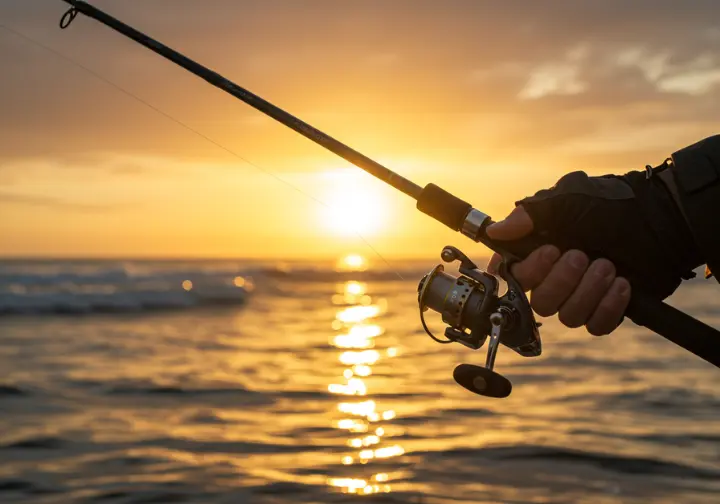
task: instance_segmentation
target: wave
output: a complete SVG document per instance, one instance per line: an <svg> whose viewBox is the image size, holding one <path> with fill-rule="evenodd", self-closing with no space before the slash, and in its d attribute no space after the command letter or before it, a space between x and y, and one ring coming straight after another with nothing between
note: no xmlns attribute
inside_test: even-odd
<svg viewBox="0 0 720 504"><path fill-rule="evenodd" d="M598 406L602 408L611 409L624 408L631 411L650 413L654 415L670 416L675 415L686 416L692 412L695 415L704 415L711 416L716 415L720 404L720 400L713 395L694 389L668 388L653 388L612 394L597 398Z"/></svg>
<svg viewBox="0 0 720 504"><path fill-rule="evenodd" d="M137 448L158 447L180 452L188 452L196 454L217 454L221 453L240 454L292 454L305 453L313 451L322 451L332 453L345 452L345 447L332 444L320 444L299 442L291 444L268 443L249 441L242 441L224 440L220 441L198 440L174 436L150 438L133 442L130 446Z"/></svg>
<svg viewBox="0 0 720 504"><path fill-rule="evenodd" d="M259 265L236 263L225 263L212 261L188 263L162 262L129 262L120 264L110 263L64 263L60 261L53 263L36 265L31 262L16 265L0 262L0 285L14 285L20 289L24 287L55 286L63 285L68 286L118 286L130 284L179 284L186 280L232 280L237 276L284 279L293 281L329 281L349 279L358 280L368 279L379 280L403 280L412 279L427 272L430 268L419 267L412 265L396 268L369 269L358 271L345 271L323 266L311 266L304 264L299 266L273 265Z"/></svg>
<svg viewBox="0 0 720 504"><path fill-rule="evenodd" d="M76 315L102 313L128 313L186 309L191 307L241 305L247 301L247 292L235 289L224 292L215 291L211 293L179 291L161 291L101 293L22 293L0 294L0 316L33 314Z"/></svg>
<svg viewBox="0 0 720 504"><path fill-rule="evenodd" d="M174 396L178 395L189 396L220 395L253 395L260 394L241 387L221 388L197 388L195 389L178 386L158 386L149 385L145 386L139 385L127 385L125 386L113 386L108 388L105 392L106 395L153 395Z"/></svg>
<svg viewBox="0 0 720 504"><path fill-rule="evenodd" d="M14 479L0 479L0 493L7 492L21 492L25 494L41 494L54 493L53 490L48 489L26 480Z"/></svg>
<svg viewBox="0 0 720 504"><path fill-rule="evenodd" d="M209 384L205 386L186 386L174 383L159 383L149 380L117 380L105 381L83 380L70 380L66 382L69 386L85 390L102 396L126 396L139 397L143 396L158 397L168 397L183 396L187 397L222 396L266 397L265 393L251 390L236 383L230 383L222 382Z"/></svg>
<svg viewBox="0 0 720 504"><path fill-rule="evenodd" d="M574 463L583 463L597 466L607 470L629 474L656 475L681 478L710 479L715 480L720 477L720 473L674 462L660 460L653 458L625 456L559 448L535 446L495 448L493 455L497 458L508 460L523 459L521 460L541 459Z"/></svg>
<svg viewBox="0 0 720 504"><path fill-rule="evenodd" d="M129 504L148 504L173 502L176 503L193 501L196 502L208 502L214 495L205 493L197 494L194 491L191 496L187 491L182 492L146 491L129 491L111 490L113 491L100 492L89 498L86 502L102 502L111 501L115 503L120 501Z"/></svg>
<svg viewBox="0 0 720 504"><path fill-rule="evenodd" d="M623 455L536 445L518 445L516 446L495 446L484 448L461 448L442 452L442 457L455 456L477 458L483 458L493 460L522 460L526 461L541 460L589 465L614 472L638 475L653 475L683 479L688 478L704 480L719 480L720 472L684 464L653 458L627 456ZM430 456L439 455L440 452L425 453Z"/></svg>
<svg viewBox="0 0 720 504"><path fill-rule="evenodd" d="M638 439L650 442L676 446L691 446L696 443L711 444L715 444L720 445L720 435L707 434L679 434L675 435L669 434L650 434L634 436Z"/></svg>
<svg viewBox="0 0 720 504"><path fill-rule="evenodd" d="M0 445L0 450L54 450L67 449L73 445L88 447L92 446L106 451L115 449L152 448L160 447L167 449L197 453L295 453L301 453L316 450L322 450L332 452L340 452L345 450L344 446L297 442L282 444L235 440L204 440L187 438L180 436L166 436L141 439L128 443L123 442L115 443L111 442L99 444L92 442L88 444L65 438L51 437L31 437L10 442ZM143 461L136 460L139 464Z"/></svg>
<svg viewBox="0 0 720 504"><path fill-rule="evenodd" d="M18 387L10 385L0 384L0 397L11 397L26 396L30 393Z"/></svg>
<svg viewBox="0 0 720 504"><path fill-rule="evenodd" d="M28 491L32 490L35 486L31 483L27 481L21 480L0 480L0 492L7 491Z"/></svg>
<svg viewBox="0 0 720 504"><path fill-rule="evenodd" d="M55 437L34 437L32 438L28 438L0 445L0 449L59 449L64 447L67 443L63 439Z"/></svg>
<svg viewBox="0 0 720 504"><path fill-rule="evenodd" d="M389 269L352 272L336 271L332 268L322 267L242 264L238 263L204 262L66 262L22 262L24 263L0 262L0 316L15 315L75 315L105 313L129 313L187 309L211 306L234 306L244 304L257 286L270 291L283 289L283 284L356 281L397 281L408 278L419 279L423 273L418 269L399 271ZM287 287L295 295L297 286Z"/></svg>

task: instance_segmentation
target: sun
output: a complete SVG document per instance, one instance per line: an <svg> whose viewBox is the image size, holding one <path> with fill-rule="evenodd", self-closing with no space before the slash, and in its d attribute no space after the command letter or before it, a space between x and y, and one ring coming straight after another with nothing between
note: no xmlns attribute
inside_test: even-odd
<svg viewBox="0 0 720 504"><path fill-rule="evenodd" d="M368 260L364 257L358 254L349 254L339 259L336 265L336 268L341 271L361 271L365 270L368 266ZM350 284L350 289L355 289L358 287L353 285L355 284Z"/></svg>
<svg viewBox="0 0 720 504"><path fill-rule="evenodd" d="M344 257L343 260L344 265L350 268L359 269L365 266L366 261L365 258L358 254L351 254Z"/></svg>
<svg viewBox="0 0 720 504"><path fill-rule="evenodd" d="M362 172L338 169L328 171L322 174L325 191L322 199L325 204L320 210L320 220L323 227L336 236L369 236L378 234L383 229L388 217L388 206L384 196L378 187L379 181L375 181Z"/></svg>

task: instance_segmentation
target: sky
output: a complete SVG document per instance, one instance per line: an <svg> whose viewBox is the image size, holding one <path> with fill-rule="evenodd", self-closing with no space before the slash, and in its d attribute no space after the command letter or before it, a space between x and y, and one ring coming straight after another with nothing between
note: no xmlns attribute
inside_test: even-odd
<svg viewBox="0 0 720 504"><path fill-rule="evenodd" d="M622 173L660 163L675 150L717 133L720 122L720 29L716 23L719 8L715 0L555 1L548 2L460 0L342 0L211 0L95 0L91 3L265 98L420 185L436 183L499 220L512 209L516 201L550 185L568 171L582 170L591 174ZM414 201L228 95L93 20L81 16L64 32L57 24L67 5L59 0L0 0L0 181L0 256L89 257L243 257L298 258L329 257L352 252L374 258L435 257L446 243L459 246L470 254L487 255L487 250L416 211Z"/></svg>

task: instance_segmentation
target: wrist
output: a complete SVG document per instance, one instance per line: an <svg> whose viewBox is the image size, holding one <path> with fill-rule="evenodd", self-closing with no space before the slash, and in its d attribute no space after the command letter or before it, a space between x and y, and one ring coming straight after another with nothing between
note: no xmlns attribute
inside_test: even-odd
<svg viewBox="0 0 720 504"><path fill-rule="evenodd" d="M717 207L720 202L720 134L702 140L677 151L672 154L668 170L672 175L671 184L674 183L676 191L673 197L680 200L680 206L685 220L689 225L695 243L706 265L706 277L710 269L716 273L720 270L720 235L717 216Z"/></svg>
<svg viewBox="0 0 720 504"><path fill-rule="evenodd" d="M682 204L679 193L677 183L671 170L665 169L656 174L664 184L671 196L689 228L690 228L690 224Z"/></svg>
<svg viewBox="0 0 720 504"><path fill-rule="evenodd" d="M677 209L682 216L690 236L693 236L691 225L686 213L679 193L679 189L673 173L670 169L663 169L657 173L658 178L662 181L664 186L674 202ZM709 268L706 267L705 276L708 279L711 275ZM698 249L697 243L694 243L694 247Z"/></svg>

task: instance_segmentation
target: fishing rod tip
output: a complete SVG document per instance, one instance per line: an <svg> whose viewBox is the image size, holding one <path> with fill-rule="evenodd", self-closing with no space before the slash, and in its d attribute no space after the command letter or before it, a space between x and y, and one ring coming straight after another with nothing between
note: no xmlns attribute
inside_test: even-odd
<svg viewBox="0 0 720 504"><path fill-rule="evenodd" d="M71 5L71 8L64 13L60 20L59 25L61 29L65 29L70 26L70 25L78 14L78 10L75 4L75 0L62 0Z"/></svg>

